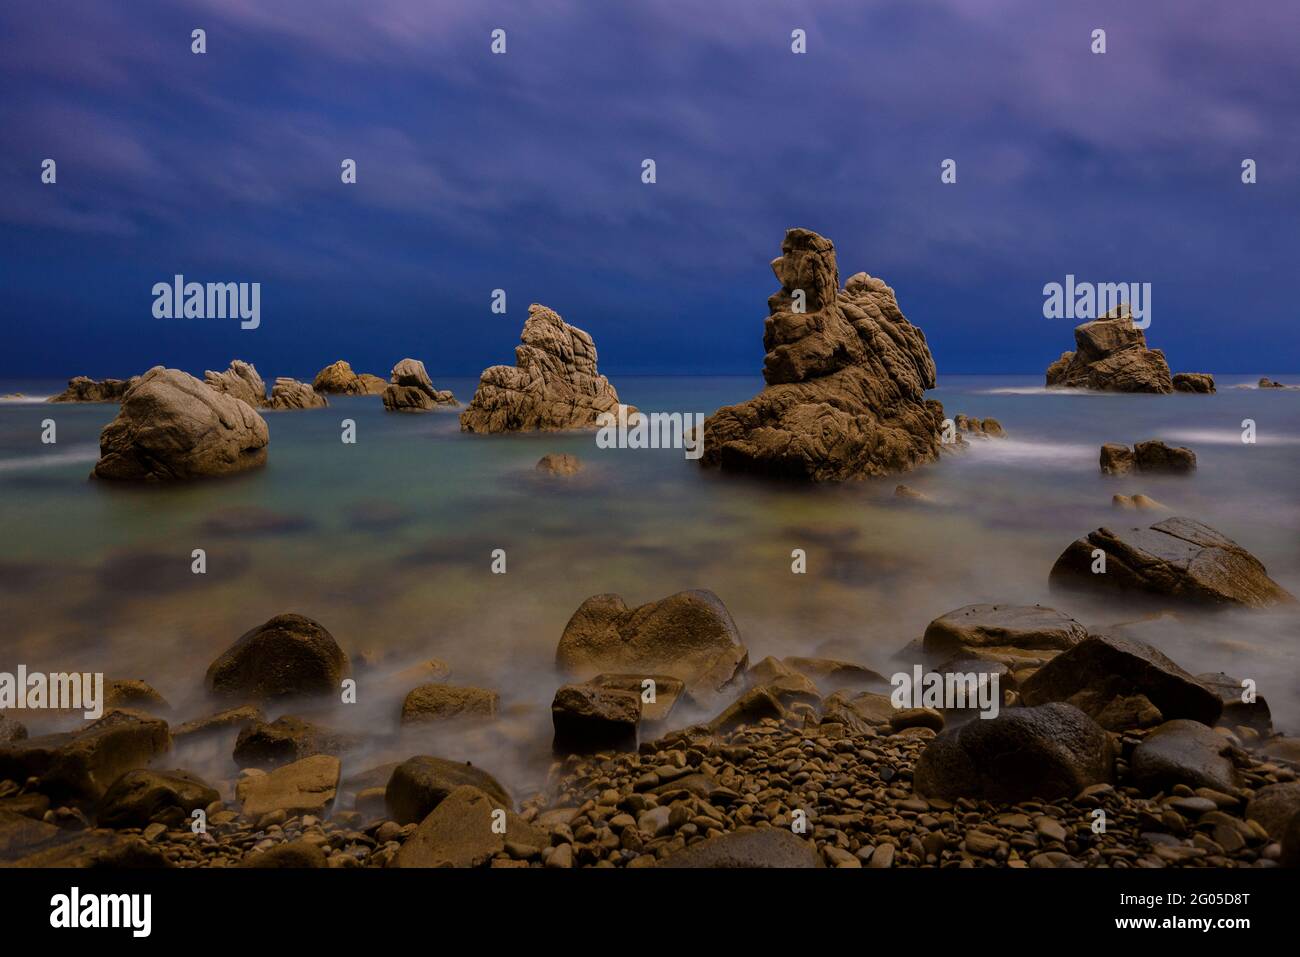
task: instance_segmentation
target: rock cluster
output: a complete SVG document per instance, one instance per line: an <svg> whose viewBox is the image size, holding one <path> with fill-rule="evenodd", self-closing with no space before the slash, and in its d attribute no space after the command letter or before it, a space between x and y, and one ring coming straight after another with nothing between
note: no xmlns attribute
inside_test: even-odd
<svg viewBox="0 0 1300 957"><path fill-rule="evenodd" d="M1102 473L1110 475L1128 474L1135 471L1144 472L1187 473L1195 470L1197 465L1196 455L1191 449L1184 447L1171 447L1162 441L1151 440L1137 443L1132 449L1117 443L1107 443L1100 447L1100 468Z"/></svg>
<svg viewBox="0 0 1300 957"><path fill-rule="evenodd" d="M317 393L311 385L288 377L279 377L274 381L269 407L276 410L296 410L327 407L329 403L325 396Z"/></svg>
<svg viewBox="0 0 1300 957"><path fill-rule="evenodd" d="M139 375L128 380L108 379L96 381L84 376L78 376L69 380L68 385L64 392L50 398L48 402L76 402L99 403L120 401L127 391L140 379Z"/></svg>
<svg viewBox="0 0 1300 957"><path fill-rule="evenodd" d="M958 432L978 437L993 438L1006 438L1006 432L998 420L991 417L981 419L960 414L954 416L954 425Z"/></svg>
<svg viewBox="0 0 1300 957"><path fill-rule="evenodd" d="M892 289L881 280L860 272L850 277L841 291L834 247L831 241L805 228L787 231L780 256L771 265L782 288L768 300L770 314L765 322L764 391L745 403L720 409L705 421L702 464L727 470L815 481L838 481L905 471L938 457L943 407L923 394L935 385L935 367L923 333L901 314Z"/></svg>
<svg viewBox="0 0 1300 957"><path fill-rule="evenodd" d="M161 482L231 474L264 465L269 435L265 421L248 403L220 392L181 371L158 366L146 372L125 394L117 417L104 428L100 437L100 458L92 473L98 479Z"/></svg>
<svg viewBox="0 0 1300 957"><path fill-rule="evenodd" d="M429 411L439 405L454 406L460 405L449 390L439 390L435 389L422 361L407 358L400 361L392 370L390 381L382 395L385 408L391 411Z"/></svg>
<svg viewBox="0 0 1300 957"><path fill-rule="evenodd" d="M521 334L521 344L515 348L515 366L494 365L483 372L474 396L459 421L462 431L481 433L594 429L601 413L617 413L620 401L612 384L597 371L597 353L590 334L565 322L557 313L542 305L532 304ZM637 410L629 406L629 416Z"/></svg>
<svg viewBox="0 0 1300 957"><path fill-rule="evenodd" d="M1106 316L1077 326L1074 331L1076 351L1064 353L1046 369L1046 383L1047 387L1071 387L1107 391L1171 394L1174 390L1168 365L1162 351L1158 349L1148 349L1144 332L1134 324L1127 307L1121 306Z"/></svg>

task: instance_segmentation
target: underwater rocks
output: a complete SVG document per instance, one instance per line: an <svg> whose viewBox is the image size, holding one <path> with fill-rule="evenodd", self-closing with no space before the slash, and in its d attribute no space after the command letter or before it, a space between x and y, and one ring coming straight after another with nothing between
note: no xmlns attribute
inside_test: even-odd
<svg viewBox="0 0 1300 957"><path fill-rule="evenodd" d="M1076 351L1064 353L1046 369L1046 383L1048 387L1088 388L1092 390L1168 394L1174 391L1169 368L1162 350L1148 348L1143 330L1135 326L1127 307L1121 306L1102 318L1076 326L1074 333Z"/></svg>
<svg viewBox="0 0 1300 957"><path fill-rule="evenodd" d="M1052 587L1156 595L1191 603L1261 607L1294 602L1294 597L1267 576L1265 567L1252 554L1217 531L1193 519L1174 516L1144 528L1130 527L1117 532L1103 526L1071 544L1058 558L1048 578ZM1093 568L1101 560L1092 554L1098 550L1104 554L1104 572L1094 573Z"/></svg>
<svg viewBox="0 0 1300 957"><path fill-rule="evenodd" d="M597 371L597 354L592 338L584 331L565 322L557 313L539 304L532 304L521 334L521 344L515 348L515 366L494 365L483 372L474 396L460 420L461 431L476 433L594 429L601 413L618 414L619 398L612 384ZM635 408L627 407L631 416Z"/></svg>
<svg viewBox="0 0 1300 957"><path fill-rule="evenodd" d="M78 376L69 380L68 385L64 392L52 397L47 401L54 403L82 402L95 403L118 402L139 379L138 375L127 380L113 379L106 379L97 382L85 376Z"/></svg>
<svg viewBox="0 0 1300 957"><path fill-rule="evenodd" d="M1218 721L1223 707L1219 696L1152 646L1132 638L1102 635L1094 635L1050 661L1023 682L1020 691L1023 702L1030 706L1054 702L1069 702L1108 726L1124 725L1123 716L1146 710L1157 724L1161 719L1191 719L1211 727Z"/></svg>
<svg viewBox="0 0 1300 957"><path fill-rule="evenodd" d="M1172 384L1175 391L1189 393L1212 394L1216 392L1215 382L1213 376L1207 373L1177 373L1172 376Z"/></svg>
<svg viewBox="0 0 1300 957"><path fill-rule="evenodd" d="M387 388L389 384L379 377L367 373L356 374L345 360L339 360L319 371L313 381L313 389L320 394L365 395L381 395Z"/></svg>
<svg viewBox="0 0 1300 957"><path fill-rule="evenodd" d="M1169 511L1168 507L1142 493L1138 493L1131 496L1116 494L1112 496L1112 507L1128 510L1144 510Z"/></svg>
<svg viewBox="0 0 1300 957"><path fill-rule="evenodd" d="M336 694L339 690L341 681L350 674L350 664L347 656L327 630L314 620L295 614L281 614L247 632L209 666L205 678L205 686L213 695L257 701L273 698Z"/></svg>
<svg viewBox="0 0 1300 957"><path fill-rule="evenodd" d="M662 673L683 680L689 688L704 692L719 690L738 678L749 658L729 612L718 597L708 590L691 590L629 609L621 597L612 593L593 596L582 603L568 623L557 647L556 660L558 670L584 678L607 672Z"/></svg>
<svg viewBox="0 0 1300 957"><path fill-rule="evenodd" d="M407 358L400 361L392 370L390 383L385 389L382 396L385 408L391 411L429 411L439 405L455 406L460 405L450 391L435 389L422 361Z"/></svg>
<svg viewBox="0 0 1300 957"><path fill-rule="evenodd" d="M207 385L217 391L241 400L255 408L264 407L267 403L265 383L253 365L235 358L225 372L204 371L204 379Z"/></svg>
<svg viewBox="0 0 1300 957"><path fill-rule="evenodd" d="M818 481L841 481L908 470L939 457L942 405L923 396L935 383L935 367L923 333L901 314L890 286L862 272L850 277L841 291L835 251L831 241L807 229L790 229L782 243L782 256L771 263L782 288L768 300L770 314L765 322L764 391L746 403L722 408L705 421L702 465L734 471Z"/></svg>
<svg viewBox="0 0 1300 957"><path fill-rule="evenodd" d="M1036 798L1049 800L1074 796L1087 787L1113 781L1113 748L1107 733L1083 712L1069 704L1054 703L1036 707L1009 709L993 719L972 721L938 735L922 754L914 772L915 789L926 797L952 800L963 797L1014 803Z"/></svg>
<svg viewBox="0 0 1300 957"><path fill-rule="evenodd" d="M567 453L549 453L541 458L535 465L536 470L550 476L561 477L567 477L575 475L582 471L584 467L583 463L577 456Z"/></svg>
<svg viewBox="0 0 1300 957"><path fill-rule="evenodd" d="M159 366L148 371L125 394L117 417L104 428L100 437L100 457L91 475L102 480L164 482L236 473L265 465L269 436L265 420L247 403L216 391L184 372Z"/></svg>
<svg viewBox="0 0 1300 957"><path fill-rule="evenodd" d="M1143 472L1187 473L1195 470L1197 466L1197 457L1191 449L1184 447L1171 447L1162 441L1151 440L1137 443L1132 450L1118 443L1108 443L1101 446L1099 462L1103 475L1128 474L1134 471Z"/></svg>
<svg viewBox="0 0 1300 957"><path fill-rule="evenodd" d="M276 410L296 410L328 407L328 401L324 395L318 394L312 386L292 378L278 377L273 385L269 408Z"/></svg>

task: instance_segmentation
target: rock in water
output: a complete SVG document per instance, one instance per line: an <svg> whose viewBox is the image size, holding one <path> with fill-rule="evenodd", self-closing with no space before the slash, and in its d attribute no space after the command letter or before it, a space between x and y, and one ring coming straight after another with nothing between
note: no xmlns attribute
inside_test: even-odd
<svg viewBox="0 0 1300 957"><path fill-rule="evenodd" d="M1035 798L1049 800L1073 796L1090 785L1112 781L1114 749L1106 732L1084 713L1069 704L1055 703L1037 707L1008 709L992 719L978 719L946 731L934 739L917 762L913 778L917 792L927 797L955 800L962 797L1012 803Z"/></svg>
<svg viewBox="0 0 1300 957"><path fill-rule="evenodd" d="M839 481L904 471L938 458L943 411L938 401L925 401L924 391L935 386L935 367L923 333L903 318L892 289L879 279L857 272L841 291L834 247L829 240L807 229L790 229L782 245L782 256L771 263L782 288L768 300L770 314L765 323L764 391L745 403L720 409L704 423L703 466L815 481Z"/></svg>
<svg viewBox="0 0 1300 957"><path fill-rule="evenodd" d="M103 429L100 438L100 458L91 475L100 479L159 482L231 474L265 465L269 435L265 420L247 403L214 390L183 371L158 367L149 370L124 396L118 416Z"/></svg>
<svg viewBox="0 0 1300 957"><path fill-rule="evenodd" d="M255 408L267 406L265 383L253 365L235 358L226 371L221 373L205 370L204 377L207 385L224 394L240 399Z"/></svg>
<svg viewBox="0 0 1300 957"><path fill-rule="evenodd" d="M612 384L597 372L597 354L592 338L584 331L566 323L557 313L542 305L532 304L515 352L516 366L494 366L484 370L474 397L459 420L462 432L491 433L518 431L547 431L596 428L600 413L617 413L619 398ZM628 406L629 416L637 410Z"/></svg>
<svg viewBox="0 0 1300 957"><path fill-rule="evenodd" d="M1050 365L1046 373L1046 385L1050 387L1072 387L1108 391L1168 394L1174 391L1169 368L1162 351L1147 348L1144 332L1135 326L1127 306L1120 306L1104 317L1077 326L1074 331L1076 351L1063 353L1061 357Z"/></svg>
<svg viewBox="0 0 1300 957"><path fill-rule="evenodd" d="M1144 528L1128 528L1115 532L1103 526L1071 544L1056 561L1048 578L1053 587L1155 594L1193 603L1263 607L1296 601L1293 596L1269 578L1262 563L1242 547L1203 523L1185 517L1171 517ZM1093 573L1093 551L1099 549L1105 553L1105 572Z"/></svg>
<svg viewBox="0 0 1300 957"><path fill-rule="evenodd" d="M282 614L247 632L209 666L205 679L206 688L215 695L255 700L302 695L326 695L338 693L341 680L350 674L350 661L332 636L319 623L298 614Z"/></svg>
<svg viewBox="0 0 1300 957"><path fill-rule="evenodd" d="M1206 373L1178 373L1173 375L1172 383L1174 390L1180 392L1210 394L1217 392L1213 375Z"/></svg>
<svg viewBox="0 0 1300 957"><path fill-rule="evenodd" d="M272 409L281 410L319 408L328 407L328 401L325 396L317 393L312 386L292 378L278 377L273 385L270 405Z"/></svg>
<svg viewBox="0 0 1300 957"><path fill-rule="evenodd" d="M567 477L578 474L584 467L582 462L577 456L567 453L550 453L540 458L534 469L550 476Z"/></svg>
<svg viewBox="0 0 1300 957"><path fill-rule="evenodd" d="M313 382L313 387L316 392L324 394L331 393L349 395L378 395L383 393L389 384L375 375L355 373L346 361L339 360L318 372Z"/></svg>
<svg viewBox="0 0 1300 957"><path fill-rule="evenodd" d="M1134 444L1134 455L1138 472L1166 472L1185 473L1195 470L1197 461L1195 453L1187 447L1171 447L1162 441L1151 440Z"/></svg>
<svg viewBox="0 0 1300 957"><path fill-rule="evenodd" d="M506 808L514 807L508 793L492 775L470 764L424 755L411 758L396 767L387 782L384 799L389 815L399 824L418 823L437 807L452 791L461 786L471 786L487 794L490 798Z"/></svg>
<svg viewBox="0 0 1300 957"><path fill-rule="evenodd" d="M931 622L923 635L922 646L927 654L940 658L962 653L977 652L988 649L1007 648L1026 650L1040 649L1060 651L1072 648L1087 638L1087 630L1081 623L1054 609L1037 605L1032 606L973 604L948 612Z"/></svg>
<svg viewBox="0 0 1300 957"><path fill-rule="evenodd" d="M97 382L85 376L78 376L69 380L67 388L60 394L52 397L47 401L56 403L73 402L101 403L120 401L126 392L140 379L139 375L128 380L108 379Z"/></svg>
<svg viewBox="0 0 1300 957"><path fill-rule="evenodd" d="M439 405L455 406L459 404L449 390L435 390L422 361L407 358L400 361L392 370L390 383L383 392L383 401L385 408L391 411L428 411Z"/></svg>
<svg viewBox="0 0 1300 957"><path fill-rule="evenodd" d="M555 656L559 670L586 679L604 672L665 674L685 681L689 687L705 686L715 691L735 679L747 663L747 653L731 616L719 598L708 590L685 591L630 610L619 595L605 594L589 597L572 616L561 638Z"/></svg>

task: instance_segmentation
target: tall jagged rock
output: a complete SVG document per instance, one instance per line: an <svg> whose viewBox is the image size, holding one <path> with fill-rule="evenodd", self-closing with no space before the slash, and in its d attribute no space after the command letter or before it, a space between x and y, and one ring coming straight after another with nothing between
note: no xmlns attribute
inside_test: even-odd
<svg viewBox="0 0 1300 957"><path fill-rule="evenodd" d="M252 364L235 358L225 372L204 371L204 379L207 385L220 392L241 400L256 408L268 406L265 382Z"/></svg>
<svg viewBox="0 0 1300 957"><path fill-rule="evenodd" d="M548 431L596 428L598 416L605 411L616 414L620 399L611 383L596 371L597 353L590 334L565 322L558 314L541 304L532 304L515 352L516 366L494 366L484 370L474 397L460 419L461 431L484 433L519 431Z"/></svg>
<svg viewBox="0 0 1300 957"><path fill-rule="evenodd" d="M938 457L943 413L941 403L923 398L925 390L935 387L936 369L923 332L901 314L891 287L862 271L850 277L841 291L833 242L808 229L788 229L780 257L771 263L782 288L769 299L770 314L765 323L764 390L748 402L720 409L705 422L702 465L816 481L843 481L907 470Z"/></svg>
<svg viewBox="0 0 1300 957"><path fill-rule="evenodd" d="M1143 330L1134 325L1128 306L1121 305L1103 317L1077 326L1074 331L1076 351L1064 353L1046 369L1046 385L1050 387L1071 387L1107 391L1168 394L1174 391L1169 367L1162 350L1148 348Z"/></svg>

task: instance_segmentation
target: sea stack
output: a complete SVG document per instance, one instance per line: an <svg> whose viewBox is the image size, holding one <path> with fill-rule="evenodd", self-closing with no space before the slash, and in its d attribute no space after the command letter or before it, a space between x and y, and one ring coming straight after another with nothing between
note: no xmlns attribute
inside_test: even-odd
<svg viewBox="0 0 1300 957"><path fill-rule="evenodd" d="M532 303L515 354L515 366L494 365L483 372L474 397L460 419L461 431L477 433L595 429L601 412L618 413L619 397L611 382L597 372L597 355L593 340L586 332L565 322L557 313L543 305Z"/></svg>
<svg viewBox="0 0 1300 957"><path fill-rule="evenodd" d="M1168 364L1162 351L1148 348L1143 330L1134 325L1128 306L1121 305L1103 317L1077 326L1074 331L1076 351L1064 353L1047 368L1046 386L1084 388L1101 391L1170 394L1174 388Z"/></svg>
<svg viewBox="0 0 1300 957"><path fill-rule="evenodd" d="M782 288L768 300L770 313L765 323L764 390L748 402L720 409L705 422L702 464L728 470L815 481L842 481L905 471L938 458L943 411L940 402L923 398L926 390L935 387L936 369L923 332L901 314L893 290L880 279L856 272L841 290L833 242L805 228L787 230L781 256L771 263Z"/></svg>

